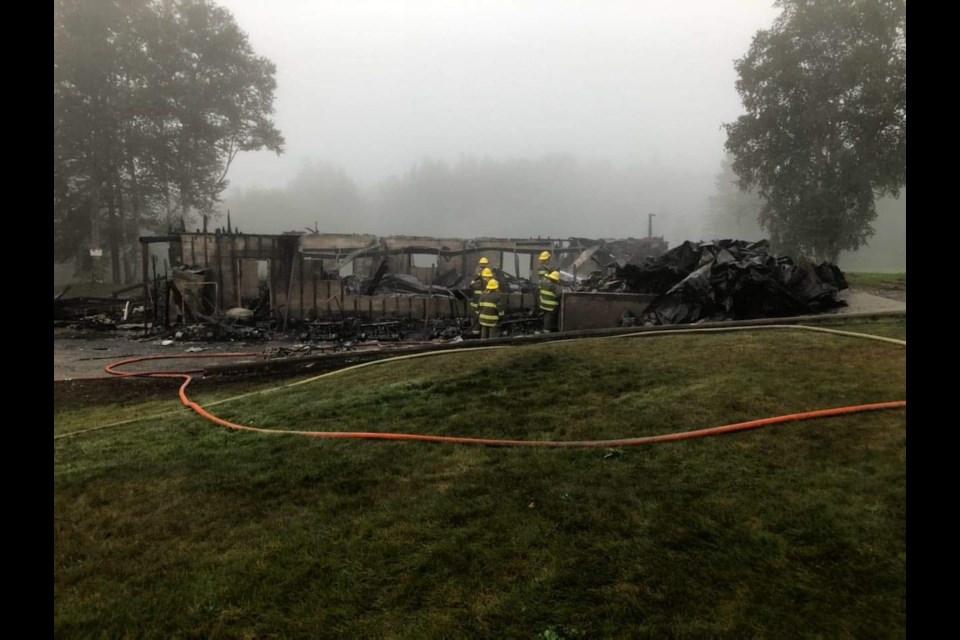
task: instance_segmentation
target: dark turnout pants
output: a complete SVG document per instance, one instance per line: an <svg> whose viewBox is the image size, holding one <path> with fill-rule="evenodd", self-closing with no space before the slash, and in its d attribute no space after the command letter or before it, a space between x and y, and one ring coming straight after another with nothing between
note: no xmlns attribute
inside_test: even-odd
<svg viewBox="0 0 960 640"><path fill-rule="evenodd" d="M478 308L471 307L471 323L470 334L476 335L480 334L481 330L481 326L479 322L479 312Z"/></svg>
<svg viewBox="0 0 960 640"><path fill-rule="evenodd" d="M558 331L558 318L559 312L558 310L548 311L544 310L543 321L543 328L544 332L554 332Z"/></svg>
<svg viewBox="0 0 960 640"><path fill-rule="evenodd" d="M496 327L481 326L481 339L486 339L499 336L499 333Z"/></svg>

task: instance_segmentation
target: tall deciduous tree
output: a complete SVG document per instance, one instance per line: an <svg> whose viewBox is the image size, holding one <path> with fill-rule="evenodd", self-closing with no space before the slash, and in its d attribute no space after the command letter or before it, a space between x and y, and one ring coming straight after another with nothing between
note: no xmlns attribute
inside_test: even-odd
<svg viewBox="0 0 960 640"><path fill-rule="evenodd" d="M735 156L733 167L742 189L755 191L764 201L758 218L780 249L834 261L842 250L857 250L873 233L872 222L876 217L875 198L885 195L897 195L906 182L906 89L905 0L779 0L776 4L782 11L771 29L758 31L747 54L736 62L737 88L747 113L728 125L726 149Z"/></svg>
<svg viewBox="0 0 960 640"><path fill-rule="evenodd" d="M740 189L737 184L737 177L732 168L733 159L728 157L721 160L721 169L715 178L715 191L708 199L708 212L704 220L704 229L709 239L726 239L758 240L767 237L757 221L763 202L756 194Z"/></svg>
<svg viewBox="0 0 960 640"><path fill-rule="evenodd" d="M56 0L54 6L54 176L55 254L60 257L79 254L84 247L100 248L103 227L113 260L114 280L119 279L122 248L133 244L141 226L172 221L175 206L186 219L193 209L205 217L212 215L227 182L229 167L239 151L269 149L281 154L284 140L272 122L275 66L256 54L228 11L207 0Z"/></svg>

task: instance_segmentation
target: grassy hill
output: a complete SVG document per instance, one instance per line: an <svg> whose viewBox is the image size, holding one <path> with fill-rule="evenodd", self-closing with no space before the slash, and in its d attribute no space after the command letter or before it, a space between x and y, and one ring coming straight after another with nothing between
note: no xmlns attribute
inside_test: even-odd
<svg viewBox="0 0 960 640"><path fill-rule="evenodd" d="M54 620L56 637L543 637L902 637L905 633L905 410L796 423L719 437L615 450L518 449L362 441L327 441L288 436L231 432L187 412L54 440ZM805 410L905 398L905 348L833 335L777 331L577 341L447 355L379 365L286 390L216 406L215 413L247 424L280 428L395 431L540 439L617 438L692 429ZM126 417L170 410L176 401L104 399L104 403L55 409L55 433L66 433ZM884 320L838 327L904 338L906 320ZM246 385L197 394L201 401L246 391Z"/></svg>

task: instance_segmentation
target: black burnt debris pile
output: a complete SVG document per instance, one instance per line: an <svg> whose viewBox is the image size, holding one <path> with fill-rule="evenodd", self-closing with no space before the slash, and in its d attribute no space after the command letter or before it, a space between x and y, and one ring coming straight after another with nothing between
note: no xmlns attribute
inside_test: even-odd
<svg viewBox="0 0 960 640"><path fill-rule="evenodd" d="M77 292L72 285L68 285L54 295L54 306L53 311L54 327L71 327L95 331L124 329L136 326L142 327L144 312L144 300L137 296L136 292L141 289L140 285L128 286L109 292L109 296L85 295L69 295Z"/></svg>
<svg viewBox="0 0 960 640"><path fill-rule="evenodd" d="M794 261L791 257L770 255L768 241L719 240L714 242L695 243L687 241L658 257L646 258L636 263L610 265L606 270L596 272L578 285L579 290L612 291L653 294L659 296L650 304L641 322L654 325L691 323L706 320L724 320L790 316L821 312L846 304L835 296L849 285L839 267L828 263L816 264L808 260Z"/></svg>
<svg viewBox="0 0 960 640"><path fill-rule="evenodd" d="M271 326L267 323L261 323L250 325L234 322L225 319L218 322L214 321L203 323L187 324L174 328L154 331L153 333L162 337L170 337L178 341L192 342L249 341L260 341L267 340L272 334Z"/></svg>
<svg viewBox="0 0 960 640"><path fill-rule="evenodd" d="M585 238L571 238L582 251L569 263L562 263L560 267L568 271L584 270L584 266L598 266L602 269L614 265L622 267L628 264L636 264L645 259L661 256L667 251L667 244L662 237L650 237L646 238L632 238L616 240L597 240Z"/></svg>

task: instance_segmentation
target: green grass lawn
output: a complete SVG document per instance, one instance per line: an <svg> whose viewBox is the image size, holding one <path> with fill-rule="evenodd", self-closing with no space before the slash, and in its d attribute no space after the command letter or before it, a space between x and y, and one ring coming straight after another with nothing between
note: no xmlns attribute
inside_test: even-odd
<svg viewBox="0 0 960 640"><path fill-rule="evenodd" d="M850 287L867 288L887 288L906 289L906 276L905 272L862 272L860 273L846 273L844 274Z"/></svg>
<svg viewBox="0 0 960 640"><path fill-rule="evenodd" d="M363 441L332 441L232 432L187 413L54 441L54 619L56 637L400 637L590 638L601 637L901 637L905 635L905 415L903 410L797 423L720 437L617 450L516 449ZM579 341L432 357L379 365L213 408L220 416L264 427L340 430L380 430L537 439L617 438L705 427L796 411L905 398L905 349L893 345L816 333L771 331ZM110 407L135 416L138 406L57 407L55 430L88 428L110 418ZM904 338L905 319L850 323L839 328ZM245 390L229 388L196 394L207 401ZM144 401L143 413L171 409L171 403Z"/></svg>

